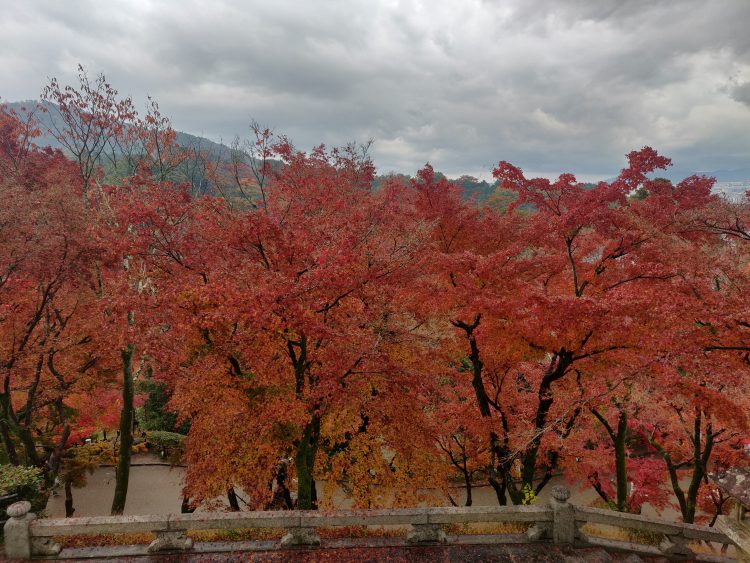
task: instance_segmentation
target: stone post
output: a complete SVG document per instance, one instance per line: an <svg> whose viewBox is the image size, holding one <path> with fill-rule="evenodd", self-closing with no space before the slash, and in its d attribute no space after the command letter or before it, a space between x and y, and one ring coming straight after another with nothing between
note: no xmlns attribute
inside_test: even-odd
<svg viewBox="0 0 750 563"><path fill-rule="evenodd" d="M10 505L7 509L7 515L10 517L4 525L5 556L9 559L30 559L31 555L31 539L29 527L31 523L36 517L34 513L30 513L31 505L29 501L20 501Z"/></svg>
<svg viewBox="0 0 750 563"><path fill-rule="evenodd" d="M291 547L314 546L320 545L321 539L314 527L295 527L293 528L287 528L287 532L281 539L280 543L282 547Z"/></svg>
<svg viewBox="0 0 750 563"><path fill-rule="evenodd" d="M407 543L411 544L434 543L447 543L447 537L440 524L429 524L412 524L412 528L407 535Z"/></svg>
<svg viewBox="0 0 750 563"><path fill-rule="evenodd" d="M526 532L526 536L527 540L533 542L542 540L550 537L551 533L551 526L549 522L535 522Z"/></svg>
<svg viewBox="0 0 750 563"><path fill-rule="evenodd" d="M555 544L573 544L575 540L577 527L576 523L574 506L567 502L570 496L570 492L566 487L558 486L552 487L552 497L548 503L553 512L553 516L552 537Z"/></svg>
<svg viewBox="0 0 750 563"><path fill-rule="evenodd" d="M660 552L666 555L675 555L685 557L692 557L696 554L689 547L690 540L677 533L676 535L671 535L665 536L658 546Z"/></svg>
<svg viewBox="0 0 750 563"><path fill-rule="evenodd" d="M158 530L154 531L156 538L151 543L148 548L149 553L174 550L179 551L189 550L193 548L193 542L192 538L187 537L185 529L177 529L175 530Z"/></svg>

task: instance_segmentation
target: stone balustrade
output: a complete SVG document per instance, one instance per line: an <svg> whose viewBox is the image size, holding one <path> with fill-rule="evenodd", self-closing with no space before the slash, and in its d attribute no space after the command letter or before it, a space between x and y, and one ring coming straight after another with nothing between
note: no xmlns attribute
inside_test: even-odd
<svg viewBox="0 0 750 563"><path fill-rule="evenodd" d="M617 548L620 542L589 536L579 529L586 524L596 524L617 527L655 535L662 535L663 539L655 550L649 550L653 553L690 559L696 556L688 544L699 542L710 542L722 544L732 543L723 532L715 528L690 524L675 523L660 519L602 509L575 506L575 514L577 539L586 544Z"/></svg>
<svg viewBox="0 0 750 563"><path fill-rule="evenodd" d="M717 528L723 532L738 548L738 561L745 563L750 563L750 522L744 521L740 519L724 516L720 516L717 522Z"/></svg>
<svg viewBox="0 0 750 563"><path fill-rule="evenodd" d="M672 559L718 561L731 559L713 555L704 557L691 551L690 545L701 541L722 544L734 543L732 539L718 529L574 505L568 502L569 492L564 487L554 487L551 501L546 505L424 508L368 510L293 511L270 511L132 516L86 517L59 519L36 519L27 502L17 502L8 508L9 519L4 526L6 557L24 559L32 556L53 558L60 555L61 548L52 538L95 534L152 533L157 537L144 552L179 552L194 549L193 540L187 536L187 530L232 530L266 528L286 529L286 533L278 545L279 549L298 546L314 546L322 543L317 529L346 526L409 526L406 538L408 544L424 544L449 542L443 527L454 524L499 523L529 523L530 527L526 533L513 535L511 542L547 542L577 546L598 546L606 549L656 555L664 555ZM612 526L663 536L659 546L607 539L588 535L580 529L587 524ZM738 554L746 546L738 545ZM509 534L497 539L512 538Z"/></svg>

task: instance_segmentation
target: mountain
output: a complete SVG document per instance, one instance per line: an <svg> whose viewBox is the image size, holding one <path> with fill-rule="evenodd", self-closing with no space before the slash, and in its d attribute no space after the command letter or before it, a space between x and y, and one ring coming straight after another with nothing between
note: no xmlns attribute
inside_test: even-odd
<svg viewBox="0 0 750 563"><path fill-rule="evenodd" d="M55 105L49 102L38 102L30 100L17 102L7 102L2 105L20 114L31 113L39 123L42 135L36 139L36 143L41 146L49 146L55 148L63 148L57 139L47 131L63 127L62 123ZM176 131L176 142L181 146L191 148L200 148L215 159L217 155L221 161L229 161L231 148L223 144L215 142L203 137L180 131ZM43 112L40 106L48 110Z"/></svg>
<svg viewBox="0 0 750 563"><path fill-rule="evenodd" d="M746 168L741 168L729 170L718 170L707 172L699 172L699 174L714 177L719 183L728 182L750 182L750 167L744 167Z"/></svg>
<svg viewBox="0 0 750 563"><path fill-rule="evenodd" d="M715 178L717 183L730 182L741 182L750 183L750 167L745 167L734 169L724 169L704 171L697 171L685 168L670 168L666 170L658 170L648 176L654 178L658 177L665 178L676 183L687 177L694 175L701 175ZM615 181L615 176L604 180L607 182Z"/></svg>
<svg viewBox="0 0 750 563"><path fill-rule="evenodd" d="M697 172L686 169L672 167L665 171L659 171L652 176L657 177L665 177L674 182L694 174L700 174L716 178L717 182L716 191L730 194L738 194L750 189L750 167ZM39 122L42 135L35 141L42 146L50 146L54 148L63 148L54 136L49 134L48 130L63 126L54 105L48 102L40 102L51 111L38 110L39 102L31 101L7 102L2 105L20 113L30 111ZM198 148L210 157L211 161L229 162L231 158L231 148L223 143L218 143L207 138L176 130L176 142L181 146L189 148ZM456 182L462 189L464 197L482 203L491 198L497 187L497 182L491 184L468 175L464 175L450 181ZM385 178L390 176L378 176L375 183L376 188ZM398 174L398 176L408 179L408 175ZM611 182L615 177L605 180Z"/></svg>

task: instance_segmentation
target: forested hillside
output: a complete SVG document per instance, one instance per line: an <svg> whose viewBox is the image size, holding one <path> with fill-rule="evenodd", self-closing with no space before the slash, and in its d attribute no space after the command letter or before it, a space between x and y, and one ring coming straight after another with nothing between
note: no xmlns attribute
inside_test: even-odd
<svg viewBox="0 0 750 563"><path fill-rule="evenodd" d="M182 148L184 153L179 179L189 182L194 193L209 193L219 194L227 190L230 197L240 195L236 183L232 180L218 180L207 173L207 168L220 165L226 169L238 168L239 175L249 182L253 180L250 170L252 158L250 149L245 141L239 137L225 142L216 142L203 137L180 131L174 131L174 144ZM36 145L66 150L57 133L65 128L58 106L50 101L27 100L22 102L7 102L2 105L9 111L22 115L32 114L39 127L39 134L35 139ZM491 204L502 205L502 201L509 196L509 193L498 189L498 182L490 183L465 174L454 181L461 189L461 194L465 199L483 203L489 199ZM116 172L112 166L112 157L107 154L114 152L116 158L122 159L128 148L121 146L107 147L100 163L106 174L116 177ZM407 181L411 176L393 173L375 177L374 185L378 187L394 177L399 177Z"/></svg>

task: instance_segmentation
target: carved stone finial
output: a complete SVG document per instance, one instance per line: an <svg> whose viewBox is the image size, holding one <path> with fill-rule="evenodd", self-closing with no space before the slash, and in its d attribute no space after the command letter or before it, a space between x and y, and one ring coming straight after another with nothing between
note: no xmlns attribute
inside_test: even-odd
<svg viewBox="0 0 750 563"><path fill-rule="evenodd" d="M566 502L570 497L570 491L567 487L561 486L556 486L552 488L552 497L556 500L560 502Z"/></svg>
<svg viewBox="0 0 750 563"><path fill-rule="evenodd" d="M9 517L14 518L23 518L26 514L30 512L31 508L31 503L27 501L19 501L12 504L7 508L6 512Z"/></svg>

